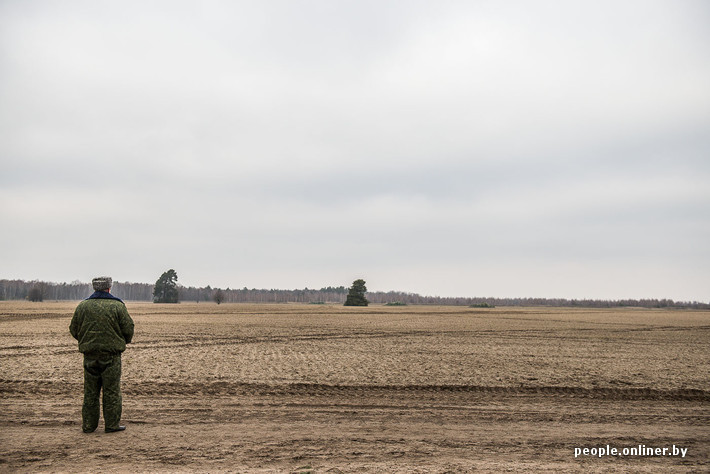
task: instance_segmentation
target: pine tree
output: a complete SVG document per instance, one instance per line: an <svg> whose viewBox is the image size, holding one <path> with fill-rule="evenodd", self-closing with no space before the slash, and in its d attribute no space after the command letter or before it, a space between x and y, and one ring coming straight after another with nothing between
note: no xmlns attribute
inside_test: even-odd
<svg viewBox="0 0 710 474"><path fill-rule="evenodd" d="M352 285L349 289L344 306L368 306L369 302L365 296L367 289L365 285L365 280L359 279L354 281Z"/></svg>
<svg viewBox="0 0 710 474"><path fill-rule="evenodd" d="M172 268L162 274L155 284L153 292L153 299L154 303L178 303L178 298L177 280L178 278L177 273Z"/></svg>

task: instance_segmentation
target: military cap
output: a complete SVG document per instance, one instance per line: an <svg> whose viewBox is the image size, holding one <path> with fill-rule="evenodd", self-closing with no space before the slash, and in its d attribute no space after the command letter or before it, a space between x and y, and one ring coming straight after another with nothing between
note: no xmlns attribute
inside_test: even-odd
<svg viewBox="0 0 710 474"><path fill-rule="evenodd" d="M110 289L112 285L112 278L107 276L103 276L101 277L97 277L92 280L92 286L95 291L105 291Z"/></svg>

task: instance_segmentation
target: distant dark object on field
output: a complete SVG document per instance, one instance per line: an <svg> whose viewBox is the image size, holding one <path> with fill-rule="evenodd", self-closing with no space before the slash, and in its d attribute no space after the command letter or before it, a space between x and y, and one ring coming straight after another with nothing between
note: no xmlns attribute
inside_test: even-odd
<svg viewBox="0 0 710 474"><path fill-rule="evenodd" d="M178 277L176 272L172 268L162 274L155 284L153 292L153 299L154 303L178 303L178 292L177 283Z"/></svg>
<svg viewBox="0 0 710 474"><path fill-rule="evenodd" d="M225 297L225 296L224 292L220 289L218 288L215 292L213 296L213 300L219 305L220 304L224 301Z"/></svg>
<svg viewBox="0 0 710 474"><path fill-rule="evenodd" d="M44 300L45 292L45 285L42 283L38 283L31 288L28 293L27 299L32 302L41 302Z"/></svg>
<svg viewBox="0 0 710 474"><path fill-rule="evenodd" d="M361 279L356 279L353 283L349 290L344 306L368 306L369 302L365 296L367 289L365 285L365 281Z"/></svg>
<svg viewBox="0 0 710 474"><path fill-rule="evenodd" d="M384 305L386 306L407 306L407 303L396 301L394 302L389 302Z"/></svg>
<svg viewBox="0 0 710 474"><path fill-rule="evenodd" d="M474 308L495 308L495 306L486 302L480 302L482 303L478 303L470 305L469 307Z"/></svg>

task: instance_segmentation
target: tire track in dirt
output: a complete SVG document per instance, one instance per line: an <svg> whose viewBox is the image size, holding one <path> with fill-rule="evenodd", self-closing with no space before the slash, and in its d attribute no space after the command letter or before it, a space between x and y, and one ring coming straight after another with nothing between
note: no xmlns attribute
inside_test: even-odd
<svg viewBox="0 0 710 474"><path fill-rule="evenodd" d="M0 323L10 322L25 321L43 319L60 319L64 318L68 321L70 321L72 317L72 313L5 313L0 316Z"/></svg>
<svg viewBox="0 0 710 474"><path fill-rule="evenodd" d="M312 341L386 337L396 337L409 334L405 332L391 334L387 333L364 333L342 334L319 333L298 335L268 336L257 337L243 336L188 338L183 337L145 340L131 344L130 351L138 351L182 347L184 348L267 343L284 343L298 341ZM64 354L78 352L75 348L67 349L67 344L29 345L0 346L0 357L20 357L33 354L38 350L46 350L52 354ZM1 351L12 351L6 354Z"/></svg>
<svg viewBox="0 0 710 474"><path fill-rule="evenodd" d="M631 400L710 401L710 391L698 389L674 389L664 390L648 388L615 388L599 387L595 388L560 386L524 386L518 387L500 386L458 385L335 385L311 383L265 384L259 383L219 382L207 383L145 382L137 384L124 385L123 392L128 395L168 396L172 395L195 396L211 395L209 396L263 395L336 396L385 393L389 394L440 393L459 393L482 394L493 396L535 396L600 399L605 400ZM0 379L0 393L12 394L33 393L48 394L81 391L80 383L54 382L14 379Z"/></svg>
<svg viewBox="0 0 710 474"><path fill-rule="evenodd" d="M244 336L176 338L154 339L137 342L131 345L131 351L138 351L182 347L186 348L248 344L273 343L282 343L304 341L314 341L414 337L429 337L449 335L479 337L495 337L502 338L514 336L518 338L535 339L574 339L585 340L589 337L572 336L566 333L560 334L558 330L531 329L510 329L506 330L477 330L431 331L421 330L374 332L359 332L347 334L337 333L317 333L294 335L256 336ZM38 350L48 350L52 354L64 354L76 352L76 349L67 349L66 343L61 344L0 346L0 357L19 357L29 355ZM710 326L683 327L673 326L655 326L657 327L613 329L605 331L615 333L657 331L687 331L710 330ZM576 332L599 331L595 328L575 328ZM6 354L2 351L12 351Z"/></svg>

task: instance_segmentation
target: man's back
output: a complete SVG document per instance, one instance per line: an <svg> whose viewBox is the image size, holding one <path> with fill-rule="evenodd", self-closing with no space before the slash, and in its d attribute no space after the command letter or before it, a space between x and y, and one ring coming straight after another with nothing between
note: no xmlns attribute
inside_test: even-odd
<svg viewBox="0 0 710 474"><path fill-rule="evenodd" d="M83 353L108 353L115 354L123 352L126 348L126 343L130 343L133 336L134 325L123 302L117 299L108 297L106 298L90 298L81 302L75 310L70 326L70 334L79 341L79 351Z"/></svg>

